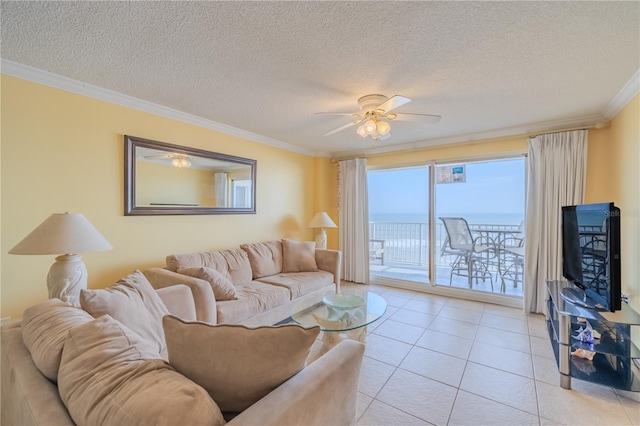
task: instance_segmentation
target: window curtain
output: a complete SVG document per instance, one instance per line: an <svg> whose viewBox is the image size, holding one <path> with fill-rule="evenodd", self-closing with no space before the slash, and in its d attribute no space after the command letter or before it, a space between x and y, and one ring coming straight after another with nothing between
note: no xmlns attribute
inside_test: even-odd
<svg viewBox="0 0 640 426"><path fill-rule="evenodd" d="M215 172L214 175L215 195L216 203L216 207L228 207L228 190L227 177L228 177L226 172Z"/></svg>
<svg viewBox="0 0 640 426"><path fill-rule="evenodd" d="M358 158L339 162L340 180L339 244L343 259L342 272L342 279L358 283L366 283L369 276L369 252L368 248L369 242L368 207L367 170L366 159Z"/></svg>
<svg viewBox="0 0 640 426"><path fill-rule="evenodd" d="M540 135L529 140L528 159L529 174L528 183L526 238L525 259L524 312L543 313L546 296L546 279L562 279L562 246L561 227L562 221L561 206L583 204L586 178L587 148L588 134L587 130Z"/></svg>

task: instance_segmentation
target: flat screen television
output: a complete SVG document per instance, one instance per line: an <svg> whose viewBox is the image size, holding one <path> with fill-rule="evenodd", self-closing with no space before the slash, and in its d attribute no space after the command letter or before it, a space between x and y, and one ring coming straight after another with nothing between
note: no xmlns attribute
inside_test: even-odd
<svg viewBox="0 0 640 426"><path fill-rule="evenodd" d="M563 276L580 289L565 289L563 296L568 296L571 301L593 309L604 310L613 312L621 309L620 254L620 210L612 203L587 204L562 207L562 228Z"/></svg>

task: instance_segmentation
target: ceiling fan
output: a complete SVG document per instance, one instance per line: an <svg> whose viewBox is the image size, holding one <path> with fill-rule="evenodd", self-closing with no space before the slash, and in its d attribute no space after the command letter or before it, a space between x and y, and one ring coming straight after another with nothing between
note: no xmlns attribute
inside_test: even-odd
<svg viewBox="0 0 640 426"><path fill-rule="evenodd" d="M390 131L391 125L386 121L414 118L418 118L429 123L437 123L442 117L438 115L414 113L391 113L391 111L411 101L411 99L403 96L397 95L387 98L386 96L378 94L370 94L362 97L358 99L358 103L362 111L357 113L337 112L321 112L315 114L322 115L346 115L354 117L356 119L349 123L327 133L324 136L332 135L354 125L361 124L357 130L357 134L364 138L369 136L374 140L384 140L391 137Z"/></svg>
<svg viewBox="0 0 640 426"><path fill-rule="evenodd" d="M180 154L170 153L160 154L147 155L143 157L146 159L170 159L173 166L179 168L189 168L193 164L189 160L190 156Z"/></svg>

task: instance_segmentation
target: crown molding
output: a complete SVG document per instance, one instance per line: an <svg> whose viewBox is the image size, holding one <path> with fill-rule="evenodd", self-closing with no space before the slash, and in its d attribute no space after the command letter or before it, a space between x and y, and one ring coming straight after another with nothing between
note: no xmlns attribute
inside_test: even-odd
<svg viewBox="0 0 640 426"><path fill-rule="evenodd" d="M605 121L609 121L625 107L640 91L640 67L627 83L622 88L603 111L603 116L605 117Z"/></svg>
<svg viewBox="0 0 640 426"><path fill-rule="evenodd" d="M333 152L333 157L336 158L362 156L395 152L403 152L448 145L477 143L482 141L496 139L513 138L520 137L525 138L530 134L551 132L556 131L561 131L568 128L593 127L604 120L602 116L590 116L561 120L533 123L481 132L477 132L438 138L429 139L417 142L387 146L376 147L360 150Z"/></svg>
<svg viewBox="0 0 640 426"><path fill-rule="evenodd" d="M1 59L0 64L1 73L8 75L103 101L149 113L231 135L278 148L310 156L316 155L314 151L281 141L223 124L197 116L103 88L12 61Z"/></svg>

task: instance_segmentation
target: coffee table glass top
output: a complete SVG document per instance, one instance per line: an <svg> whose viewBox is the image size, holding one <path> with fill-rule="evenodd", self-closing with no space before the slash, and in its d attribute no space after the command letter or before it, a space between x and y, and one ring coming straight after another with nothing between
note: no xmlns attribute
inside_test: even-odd
<svg viewBox="0 0 640 426"><path fill-rule="evenodd" d="M367 291L358 291L348 290L338 295L331 293L326 294L322 302L293 314L292 319L299 324L307 327L320 326L323 331L336 332L352 330L366 326L381 318L386 311L387 303L382 297L375 293Z"/></svg>

